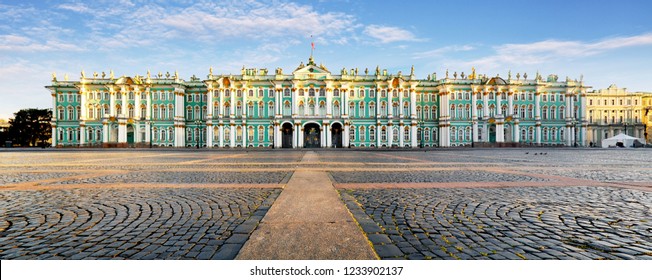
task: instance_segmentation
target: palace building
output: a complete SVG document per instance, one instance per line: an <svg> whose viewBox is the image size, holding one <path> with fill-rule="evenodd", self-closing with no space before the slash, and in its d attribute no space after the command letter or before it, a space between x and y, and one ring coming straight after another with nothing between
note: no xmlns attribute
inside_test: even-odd
<svg viewBox="0 0 652 280"><path fill-rule="evenodd" d="M651 105L652 94L643 92L630 92L625 88L619 88L613 84L606 89L595 90L587 93L587 113L589 122L587 139L591 142L599 144L603 140L622 133L648 141L648 135L646 131L646 126L652 115L648 116Z"/></svg>
<svg viewBox="0 0 652 280"><path fill-rule="evenodd" d="M400 147L404 148L465 146L473 144L488 146L549 145L587 146L586 90L591 88L576 80L559 80L555 74L543 79L538 73L529 80L527 74L508 75L506 79L477 74L472 70L470 74L456 73L439 78L434 73L423 79L416 78L412 68L409 74L387 72L377 67L373 70L346 69L333 73L324 66L315 64L311 55L307 64L302 63L290 74L278 68L271 74L267 69L243 68L240 75L215 75L211 67L205 80L194 76L185 81L176 73L114 77L113 72L87 76L82 72L79 81L59 81L53 73L52 84L46 87L51 92L53 107L52 132L52 146L92 146L115 147L138 146L193 147L268 147L285 148Z"/></svg>

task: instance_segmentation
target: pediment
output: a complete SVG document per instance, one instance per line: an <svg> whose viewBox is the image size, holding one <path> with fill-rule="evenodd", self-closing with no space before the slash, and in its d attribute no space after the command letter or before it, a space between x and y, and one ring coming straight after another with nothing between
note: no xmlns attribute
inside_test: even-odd
<svg viewBox="0 0 652 280"><path fill-rule="evenodd" d="M327 70L315 65L309 65L298 69L293 72L294 75L301 74L330 74L330 71Z"/></svg>

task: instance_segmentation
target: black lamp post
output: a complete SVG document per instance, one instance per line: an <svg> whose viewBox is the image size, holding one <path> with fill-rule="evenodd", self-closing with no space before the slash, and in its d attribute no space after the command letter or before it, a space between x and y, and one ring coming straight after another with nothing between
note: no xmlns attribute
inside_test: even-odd
<svg viewBox="0 0 652 280"><path fill-rule="evenodd" d="M153 146L152 144L153 140L153 129L154 123L153 121L149 121L150 127L150 150Z"/></svg>
<svg viewBox="0 0 652 280"><path fill-rule="evenodd" d="M197 128L196 144L198 150L199 148L199 139L201 136L201 130L200 128L201 122L200 120L196 120L195 123L197 127L196 130Z"/></svg>

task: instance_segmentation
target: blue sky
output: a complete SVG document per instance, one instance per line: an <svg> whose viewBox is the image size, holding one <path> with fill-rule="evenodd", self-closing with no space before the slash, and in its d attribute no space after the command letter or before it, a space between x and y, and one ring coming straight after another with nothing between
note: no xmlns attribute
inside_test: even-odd
<svg viewBox="0 0 652 280"><path fill-rule="evenodd" d="M127 0L94 1L0 1L0 118L9 118L17 110L30 107L49 108L52 100L44 86L49 84L53 71L61 80L66 72L72 80L78 80L82 69L88 74L113 70L116 76L178 71L182 78L205 77L211 65L216 73L239 73L242 66L273 69L280 67L289 73L310 55L311 34L316 44L315 61L338 73L341 68L375 69L377 65L392 72L408 72L413 64L417 76L423 78L436 71L441 78L446 71L469 72L473 66L480 73L505 76L511 70L512 74L527 72L532 77L538 71L544 76L552 73L577 80L583 75L585 83L599 89L614 83L631 91L652 91L652 1L646 1L424 1L357 1L335 0L310 1L262 0L188 1Z"/></svg>

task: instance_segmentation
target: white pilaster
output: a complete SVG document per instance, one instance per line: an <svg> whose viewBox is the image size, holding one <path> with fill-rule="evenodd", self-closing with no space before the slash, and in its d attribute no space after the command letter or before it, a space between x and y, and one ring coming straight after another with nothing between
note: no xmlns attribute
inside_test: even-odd
<svg viewBox="0 0 652 280"><path fill-rule="evenodd" d="M345 122L344 128L343 131L343 140L342 147L349 147L350 143L350 138L349 140L350 132L350 128L349 123Z"/></svg>
<svg viewBox="0 0 652 280"><path fill-rule="evenodd" d="M391 148L394 143L393 142L393 126L391 122L387 127L387 134L388 138L387 139L388 143L388 147L390 147Z"/></svg>
<svg viewBox="0 0 652 280"><path fill-rule="evenodd" d="M417 141L419 140L417 134L417 126L415 122L414 121L411 125L410 130L410 134L411 134L410 138L411 142L411 148L416 148L418 147L418 143Z"/></svg>

